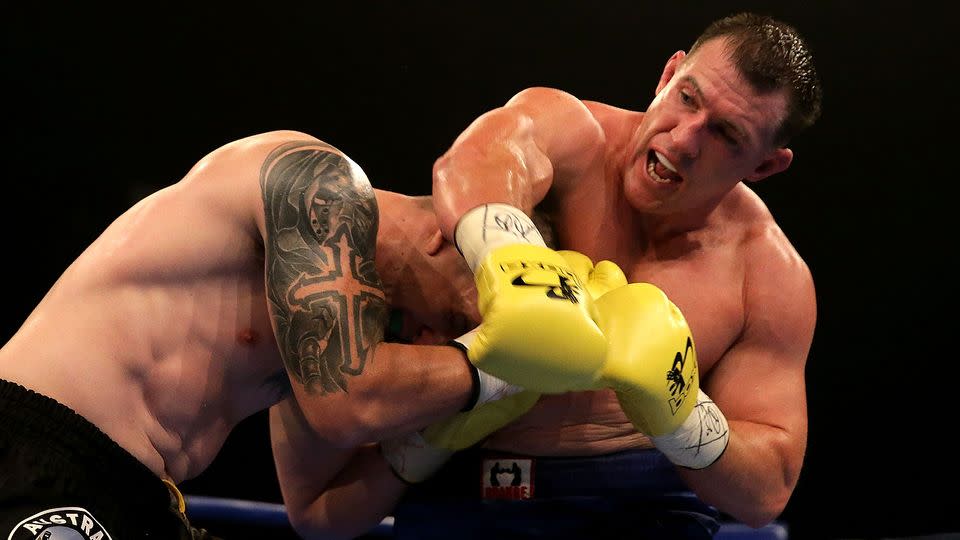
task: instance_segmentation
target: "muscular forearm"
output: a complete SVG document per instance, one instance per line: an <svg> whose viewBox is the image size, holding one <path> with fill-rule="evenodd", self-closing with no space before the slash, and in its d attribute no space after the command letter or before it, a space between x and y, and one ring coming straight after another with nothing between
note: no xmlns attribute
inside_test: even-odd
<svg viewBox="0 0 960 540"><path fill-rule="evenodd" d="M381 342L373 352L371 360L362 374L349 378L346 391L319 397L301 405L307 413L312 427L320 436L341 447L351 447L366 443L379 441L413 431L459 412L467 403L473 391L473 375L461 351L453 347L443 346L419 346Z"/></svg>
<svg viewBox="0 0 960 540"><path fill-rule="evenodd" d="M383 343L376 349L373 370L383 369L378 381L365 381L357 386L356 391L369 397L367 425L377 434L371 441L379 441L417 429L459 412L467 403L473 389L473 378L469 364L461 350L448 346L430 346Z"/></svg>
<svg viewBox="0 0 960 540"><path fill-rule="evenodd" d="M355 538L369 531L391 512L405 489L405 485L393 474L375 446L371 445L358 449L351 460L331 481L323 492L309 504L297 509L290 508L291 520L299 534L306 539Z"/></svg>
<svg viewBox="0 0 960 540"><path fill-rule="evenodd" d="M743 522L754 527L760 527L774 520L783 510L796 484L800 468L800 459L790 459L791 449L797 445L785 431L771 426L739 421L729 421L731 432L728 446L721 457L709 467L699 470L678 468L682 477L701 499Z"/></svg>

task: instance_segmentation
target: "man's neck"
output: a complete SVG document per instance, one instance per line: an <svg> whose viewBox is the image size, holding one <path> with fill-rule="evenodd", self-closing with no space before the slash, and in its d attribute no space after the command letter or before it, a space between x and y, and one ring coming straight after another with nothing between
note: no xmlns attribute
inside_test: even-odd
<svg viewBox="0 0 960 540"><path fill-rule="evenodd" d="M396 305L398 301L397 293L400 286L401 271L404 265L401 246L399 242L405 237L401 233L397 224L396 215L397 204L395 194L387 192L376 190L379 212L379 223L376 242L376 268L382 284L387 305L392 306Z"/></svg>

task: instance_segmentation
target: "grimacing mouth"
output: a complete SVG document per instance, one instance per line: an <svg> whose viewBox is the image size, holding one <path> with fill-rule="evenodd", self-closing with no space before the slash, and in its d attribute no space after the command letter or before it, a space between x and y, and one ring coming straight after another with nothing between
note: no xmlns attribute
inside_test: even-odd
<svg viewBox="0 0 960 540"><path fill-rule="evenodd" d="M669 161L664 155L657 151L652 149L648 152L647 159L647 165L646 169L648 174L655 182L663 184L678 183L682 182L683 178L677 171L676 166Z"/></svg>

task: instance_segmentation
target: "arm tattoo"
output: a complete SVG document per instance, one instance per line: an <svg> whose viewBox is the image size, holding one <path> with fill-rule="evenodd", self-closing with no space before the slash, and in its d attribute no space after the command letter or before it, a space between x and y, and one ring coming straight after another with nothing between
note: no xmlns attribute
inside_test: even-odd
<svg viewBox="0 0 960 540"><path fill-rule="evenodd" d="M261 171L260 181L264 199L266 232L266 289L279 347L290 376L309 392L323 394L347 390L347 377L362 373L374 345L382 341L388 315L381 283L374 265L378 219L378 209L372 188L358 167L333 148L320 142L300 142L281 145L266 158Z"/></svg>

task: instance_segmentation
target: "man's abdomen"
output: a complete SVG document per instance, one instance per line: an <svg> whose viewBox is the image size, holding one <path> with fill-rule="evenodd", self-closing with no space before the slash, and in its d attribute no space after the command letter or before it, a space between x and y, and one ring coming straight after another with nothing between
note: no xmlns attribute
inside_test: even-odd
<svg viewBox="0 0 960 540"><path fill-rule="evenodd" d="M613 391L595 391L543 396L530 412L491 436L484 446L488 448L522 454L544 456L583 456L604 454L634 448L649 448L653 446L647 437L637 431L623 413Z"/></svg>

